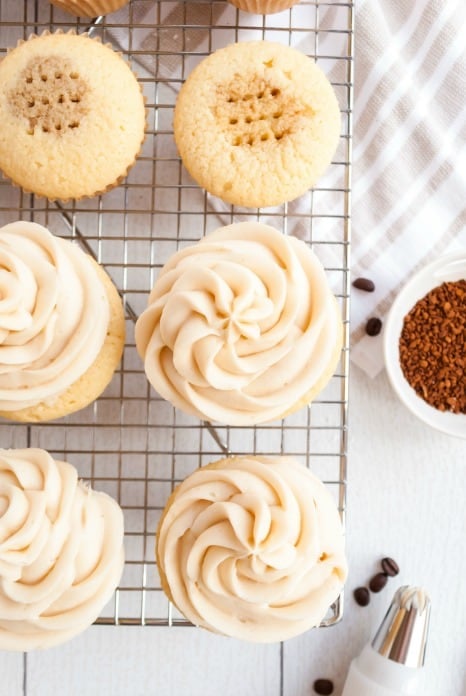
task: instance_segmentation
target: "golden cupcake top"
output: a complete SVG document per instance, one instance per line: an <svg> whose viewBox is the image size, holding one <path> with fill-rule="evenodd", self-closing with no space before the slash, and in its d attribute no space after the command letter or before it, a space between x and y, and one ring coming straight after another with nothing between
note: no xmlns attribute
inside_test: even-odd
<svg viewBox="0 0 466 696"><path fill-rule="evenodd" d="M76 245L53 235L45 228L35 223L20 221L0 227L0 412L16 411L43 402L52 402L81 377L94 362L106 339L110 316L109 303L105 288L91 259Z"/></svg>
<svg viewBox="0 0 466 696"><path fill-rule="evenodd" d="M330 378L338 360L341 346L341 317L322 266L312 250L303 242L263 224L248 222L223 227L208 235L199 242L174 254L165 265L150 295L148 307L136 323L136 344L145 366L147 377L157 391L181 410L205 420L233 425L248 425L274 420L308 403Z"/></svg>
<svg viewBox="0 0 466 696"><path fill-rule="evenodd" d="M157 532L157 559L163 587L180 611L194 624L233 637L256 642L276 642L293 637L319 624L340 592L347 575L342 528L335 503L324 485L306 468L290 457L249 456L226 459L195 471L177 488L167 504Z"/></svg>
<svg viewBox="0 0 466 696"><path fill-rule="evenodd" d="M126 62L109 46L84 34L45 33L40 36L33 35L13 48L0 63L0 117L2 124L0 135L0 167L6 176L26 190L53 199L65 199L96 195L117 184L134 162L144 138L145 116L144 100L137 79Z"/></svg>
<svg viewBox="0 0 466 696"><path fill-rule="evenodd" d="M105 15L115 11L127 4L129 0L51 0L51 3L57 7L70 13L76 16L94 18L100 15Z"/></svg>

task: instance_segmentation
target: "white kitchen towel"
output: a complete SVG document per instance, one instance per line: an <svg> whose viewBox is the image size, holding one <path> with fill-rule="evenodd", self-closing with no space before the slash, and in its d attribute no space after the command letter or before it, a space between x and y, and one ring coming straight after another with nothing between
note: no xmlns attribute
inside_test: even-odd
<svg viewBox="0 0 466 696"><path fill-rule="evenodd" d="M466 247L466 4L464 0L418 0L409 3L404 0L367 0L357 4L354 123L352 217L353 224L352 263L353 278L360 276L372 279L376 286L375 292L369 293L352 288L352 361L374 377L383 367L382 341L364 334L365 322L372 316L384 318L397 292L417 269L446 252Z"/></svg>
<svg viewBox="0 0 466 696"><path fill-rule="evenodd" d="M351 322L352 360L373 377L383 368L382 338L365 336L364 325L371 316L384 317L399 289L414 271L442 253L466 246L466 0L359 0L356 4L352 219L352 275L371 278L376 284L375 293L353 289ZM112 17L115 25L107 32L114 43L126 44L127 32L116 25L130 21L138 25L138 60L150 75L152 67L144 52L159 50L157 73L170 79L179 64L177 52L214 50L207 40L209 24L214 21L228 27L231 23L231 5L214 3L215 17L208 3L194 3L162 3L161 8L168 16L159 16L163 29L152 29L156 10L150 3L134 3ZM318 24L327 28L320 35L319 55L343 55L347 49L345 33L327 31L333 24L338 27L341 5L329 2L321 7L317 17ZM299 27L312 26L313 6L302 2L289 11L267 17L264 26L290 27L290 19ZM340 213L341 200L328 196L324 204L328 219L319 221L319 234L335 240L342 230L333 224L332 216ZM239 32L239 39L262 38L262 17L240 13L242 27L251 26L251 33ZM205 14L204 21L183 36L175 27L185 22L187 10ZM312 40L302 32L294 32L292 43L297 48L312 54ZM229 207L212 200L220 220ZM337 63L328 63L329 78L339 83L340 75L331 73ZM330 180L328 186L338 187L342 183ZM293 204L295 213L300 211L299 201ZM300 235L299 228L290 233Z"/></svg>

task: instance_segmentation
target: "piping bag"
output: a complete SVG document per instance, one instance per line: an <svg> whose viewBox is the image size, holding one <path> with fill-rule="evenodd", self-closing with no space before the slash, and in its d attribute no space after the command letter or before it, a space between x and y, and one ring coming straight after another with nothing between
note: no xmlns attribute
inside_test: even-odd
<svg viewBox="0 0 466 696"><path fill-rule="evenodd" d="M342 696L409 696L416 694L424 662L430 615L430 599L422 588L411 586L402 586L396 592L385 616L372 642L365 646L361 654L352 661L342 694Z"/></svg>

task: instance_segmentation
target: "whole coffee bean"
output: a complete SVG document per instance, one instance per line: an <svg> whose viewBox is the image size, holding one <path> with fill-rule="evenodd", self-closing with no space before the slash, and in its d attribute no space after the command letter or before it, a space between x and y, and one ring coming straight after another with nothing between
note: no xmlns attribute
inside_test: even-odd
<svg viewBox="0 0 466 696"><path fill-rule="evenodd" d="M370 336L377 336L381 332L382 326L382 321L376 317L372 317L367 321L365 329L367 334Z"/></svg>
<svg viewBox="0 0 466 696"><path fill-rule="evenodd" d="M369 279L361 277L357 277L353 282L353 286L361 290L368 292L373 292L375 289L375 285L373 281Z"/></svg>
<svg viewBox="0 0 466 696"><path fill-rule="evenodd" d="M358 605L363 606L367 606L370 601L370 595L369 590L365 587L359 587L354 590L353 595L355 600Z"/></svg>
<svg viewBox="0 0 466 696"><path fill-rule="evenodd" d="M393 559L389 557L382 558L381 565L382 569L385 574L391 577L398 575L400 569L397 563Z"/></svg>
<svg viewBox="0 0 466 696"><path fill-rule="evenodd" d="M372 577L369 583L369 587L371 591L375 593L380 592L384 588L387 583L388 577L385 573L381 572Z"/></svg>
<svg viewBox="0 0 466 696"><path fill-rule="evenodd" d="M334 686L332 681L328 679L317 679L313 685L314 691L318 694L322 696L328 696L332 694L334 689Z"/></svg>

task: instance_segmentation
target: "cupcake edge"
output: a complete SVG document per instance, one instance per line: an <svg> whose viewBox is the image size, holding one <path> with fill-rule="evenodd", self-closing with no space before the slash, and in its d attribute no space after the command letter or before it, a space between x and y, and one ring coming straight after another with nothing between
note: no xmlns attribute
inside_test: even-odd
<svg viewBox="0 0 466 696"><path fill-rule="evenodd" d="M127 4L130 0L50 0L51 4L58 8L78 17L87 17L91 18L102 15L105 15L118 10Z"/></svg>
<svg viewBox="0 0 466 696"><path fill-rule="evenodd" d="M227 0L237 8L243 11L255 14L261 14L265 15L270 14L274 14L288 9L299 2L299 0Z"/></svg>
<svg viewBox="0 0 466 696"><path fill-rule="evenodd" d="M294 413L304 407L310 405L313 401L327 385L333 376L340 360L343 343L344 334L343 329L343 324L341 318L341 313L336 298L332 295L333 304L339 320L339 335L329 359L327 367L312 388L288 410L283 413L278 419L283 419Z"/></svg>

